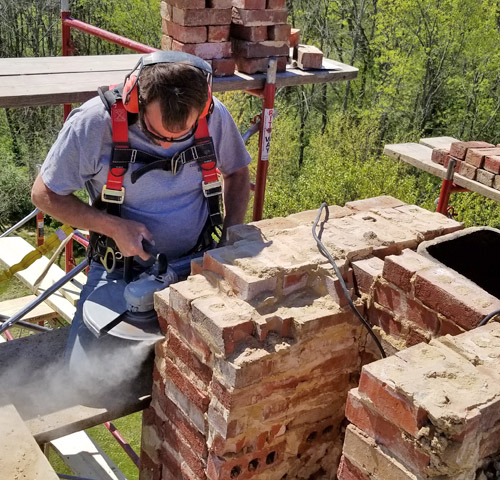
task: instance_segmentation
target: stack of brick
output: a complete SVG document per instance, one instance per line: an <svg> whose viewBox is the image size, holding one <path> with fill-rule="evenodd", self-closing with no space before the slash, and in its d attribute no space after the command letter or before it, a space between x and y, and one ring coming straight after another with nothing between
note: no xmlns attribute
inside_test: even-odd
<svg viewBox="0 0 500 480"><path fill-rule="evenodd" d="M414 480L436 478L443 480L497 478L500 452L500 376L498 368L500 357L500 324L493 323L454 337L449 336L410 348L391 357L363 367L359 387L349 393L345 415L352 424L347 428L342 458L338 473L338 480Z"/></svg>
<svg viewBox="0 0 500 480"><path fill-rule="evenodd" d="M232 0L162 0L161 5L162 27L162 49L167 50L179 51L195 55L205 60L211 64L215 76L225 76L234 74L235 62L232 56L230 37L230 32L232 9Z"/></svg>
<svg viewBox="0 0 500 480"><path fill-rule="evenodd" d="M277 72L285 71L289 55L291 26L286 23L288 14L285 0L232 0L233 9L231 31L233 53L236 60L237 69L241 72L250 74L267 71L269 57L277 57Z"/></svg>
<svg viewBox="0 0 500 480"><path fill-rule="evenodd" d="M202 261L193 264L193 276L156 295L156 306L165 340L157 344L151 407L144 414L140 480L267 479L334 478L340 457L345 402L348 390L356 385L362 362L365 358L366 332L348 307L332 268L316 247L310 230L318 211L310 211L230 229L229 245L206 253ZM335 257L350 292L355 291L351 261L377 255L382 258L418 244L422 239L435 237L447 230L460 227L459 223L388 197L351 202L344 207L330 207L329 221L324 225L322 240ZM362 299L353 297L357 306L362 309ZM378 357L375 351L367 353L370 360Z"/></svg>
<svg viewBox="0 0 500 480"><path fill-rule="evenodd" d="M448 334L455 335L476 327L486 315L500 307L500 300L488 293L475 283L442 264L407 248L399 255L389 255L383 260L373 257L352 263L360 294L365 294L367 306L367 318L382 338L385 350L392 353L421 342L428 342L433 338Z"/></svg>
<svg viewBox="0 0 500 480"><path fill-rule="evenodd" d="M462 176L498 190L500 190L500 146L496 146L486 142L480 141L470 141L468 142L453 142L450 148L437 148L433 149L431 158L434 163L442 164L446 169L451 158L456 159L455 172Z"/></svg>

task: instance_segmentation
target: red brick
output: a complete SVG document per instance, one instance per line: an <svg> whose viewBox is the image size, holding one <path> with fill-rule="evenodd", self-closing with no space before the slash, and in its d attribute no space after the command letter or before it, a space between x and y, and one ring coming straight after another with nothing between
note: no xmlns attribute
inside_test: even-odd
<svg viewBox="0 0 500 480"><path fill-rule="evenodd" d="M449 149L438 148L434 148L432 151L431 157L431 161L438 164L444 165L445 160L448 155L449 157Z"/></svg>
<svg viewBox="0 0 500 480"><path fill-rule="evenodd" d="M164 2L166 1L161 1L160 4L160 10L161 18L167 20L172 20L172 17L173 7L171 4Z"/></svg>
<svg viewBox="0 0 500 480"><path fill-rule="evenodd" d="M483 168L488 171L495 174L499 174L500 172L500 155L486 155L485 158L484 162L484 166Z"/></svg>
<svg viewBox="0 0 500 480"><path fill-rule="evenodd" d="M477 141L463 142L459 142L452 142L450 149L450 155L459 159L464 160L466 156L468 148L490 148L495 146L487 142Z"/></svg>
<svg viewBox="0 0 500 480"><path fill-rule="evenodd" d="M449 320L441 315L440 320L440 328L437 336L451 335L452 336L458 335L467 331L460 327L453 321Z"/></svg>
<svg viewBox="0 0 500 480"><path fill-rule="evenodd" d="M278 25L275 25L267 27L267 37L269 40L280 41L285 41L289 46L289 42L291 30L291 25L287 24L282 24Z"/></svg>
<svg viewBox="0 0 500 480"><path fill-rule="evenodd" d="M300 42L300 36L301 32L300 29L298 29L292 28L291 30L289 42L290 42L290 47L293 48L298 46Z"/></svg>
<svg viewBox="0 0 500 480"><path fill-rule="evenodd" d="M461 175L469 179L474 180L476 175L477 168L473 165L469 164L464 161L460 164L458 172Z"/></svg>
<svg viewBox="0 0 500 480"><path fill-rule="evenodd" d="M234 58L221 58L219 59L212 59L211 64L212 62L212 69L214 77L219 77L230 76L234 74L236 64Z"/></svg>
<svg viewBox="0 0 500 480"><path fill-rule="evenodd" d="M205 9L205 0L165 0L167 1L167 3L180 9Z"/></svg>
<svg viewBox="0 0 500 480"><path fill-rule="evenodd" d="M367 396L373 405L373 408L381 414L385 418L391 419L391 422L414 437L416 437L420 428L428 422L427 413L422 409L412 403L412 399L404 397L388 385L373 375L370 371L370 364L363 367L360 379L359 392L362 396Z"/></svg>
<svg viewBox="0 0 500 480"><path fill-rule="evenodd" d="M443 167L447 169L450 161L451 161L452 158L455 162L455 165L454 172L459 172L460 166L463 162L464 161L455 158L448 155L449 156L446 156L444 160Z"/></svg>
<svg viewBox="0 0 500 480"><path fill-rule="evenodd" d="M195 475L199 478L205 478L205 469L206 465L205 461L197 456L193 451L190 445L179 435L174 435L173 429L165 428L166 440L166 444L163 445L161 456L163 462L168 469L172 472L176 472L180 473L182 464L186 464L192 472ZM180 462L173 456L169 449L169 446L180 458ZM186 474L184 474L184 478L186 478Z"/></svg>
<svg viewBox="0 0 500 480"><path fill-rule="evenodd" d="M171 49L174 51L178 51L191 54L199 57L203 59L226 58L231 56L231 42L204 43L200 44L190 44L179 42L176 40L172 40L172 45Z"/></svg>
<svg viewBox="0 0 500 480"><path fill-rule="evenodd" d="M258 26L248 27L231 23L231 35L232 37L254 42L259 42L264 41L268 39L268 29L273 27L262 26Z"/></svg>
<svg viewBox="0 0 500 480"><path fill-rule="evenodd" d="M162 470L161 466L152 461L148 455L141 449L140 462L140 480L164 480L162 476Z"/></svg>
<svg viewBox="0 0 500 480"><path fill-rule="evenodd" d="M163 27L162 29L164 33L176 40L186 43L203 43L207 41L207 27L203 26L195 27L186 27L173 22L167 20L163 20L162 23Z"/></svg>
<svg viewBox="0 0 500 480"><path fill-rule="evenodd" d="M356 285L360 293L369 294L371 288L377 276L381 275L385 263L380 259L376 257L370 257L365 259L352 262L353 271Z"/></svg>
<svg viewBox="0 0 500 480"><path fill-rule="evenodd" d="M190 266L191 264L191 269L190 274L191 276L199 274L201 274L203 270L203 260L202 257L191 260ZM213 64L212 67L213 69Z"/></svg>
<svg viewBox="0 0 500 480"><path fill-rule="evenodd" d="M232 18L233 23L246 26L268 26L276 24L286 23L288 13L287 9L277 10L249 10L236 7L233 7Z"/></svg>
<svg viewBox="0 0 500 480"><path fill-rule="evenodd" d="M187 344L183 342L174 330L171 327L168 332L167 340L164 344L164 348L162 354L162 358L167 356L181 361L185 365L205 384L208 386L212 378L212 369L199 360Z"/></svg>
<svg viewBox="0 0 500 480"><path fill-rule="evenodd" d="M243 40L232 38L232 47L233 51L236 56L242 56L246 58L271 57L272 56L288 56L289 52L288 43L283 41L276 41L268 40L261 42L250 42Z"/></svg>
<svg viewBox="0 0 500 480"><path fill-rule="evenodd" d="M259 73L266 73L269 61L269 57L261 58L256 58L248 59L244 57L236 57L236 62L237 70L244 73L250 74ZM284 72L286 69L287 61L287 57L277 57L277 72Z"/></svg>
<svg viewBox="0 0 500 480"><path fill-rule="evenodd" d="M285 8L286 4L286 0L267 0L266 3L266 8L269 9L281 9Z"/></svg>
<svg viewBox="0 0 500 480"><path fill-rule="evenodd" d="M258 10L265 9L266 7L266 0L232 0L232 6L243 9L252 10Z"/></svg>
<svg viewBox="0 0 500 480"><path fill-rule="evenodd" d="M208 8L200 9L180 9L173 6L172 16L172 20L176 23L186 26L222 25L231 24L231 9L212 9Z"/></svg>
<svg viewBox="0 0 500 480"><path fill-rule="evenodd" d="M219 9L230 9L232 6L232 1L234 0L207 0L207 6L208 8Z"/></svg>
<svg viewBox="0 0 500 480"><path fill-rule="evenodd" d="M297 63L298 67L302 69L306 68L317 69L322 69L323 53L319 48L311 45L299 45L297 48Z"/></svg>
<svg viewBox="0 0 500 480"><path fill-rule="evenodd" d="M415 297L423 303L467 330L476 327L489 312L500 308L500 301L483 290L478 286L458 275L454 271L440 267L417 272L414 287Z"/></svg>
<svg viewBox="0 0 500 480"><path fill-rule="evenodd" d="M181 392L197 407L202 411L206 412L208 408L208 404L211 402L207 392L202 391L189 380L184 374L169 358L165 358L166 366L166 373L168 377Z"/></svg>
<svg viewBox="0 0 500 480"><path fill-rule="evenodd" d="M495 174L492 173L482 169L478 169L476 173L476 180L480 183L485 185L489 187L492 187L495 175Z"/></svg>
<svg viewBox="0 0 500 480"><path fill-rule="evenodd" d="M208 42L210 43L221 42L225 42L229 41L230 31L230 25L209 25L208 28ZM196 42L191 42L194 43Z"/></svg>
<svg viewBox="0 0 500 480"><path fill-rule="evenodd" d="M392 255L385 257L382 275L384 279L406 292L408 293L411 291L412 285L411 281L416 272L428 268L433 268L437 265L430 260L415 252L413 250L405 249L401 255Z"/></svg>
<svg viewBox="0 0 500 480"><path fill-rule="evenodd" d="M346 417L357 427L365 433L372 437L377 443L385 446L400 461L411 469L421 472L430 464L430 457L423 450L418 448L418 444L403 436L397 425L393 424L386 417L381 415L367 405L360 396L356 389L349 391L346 407ZM395 417L388 417L392 419Z"/></svg>
<svg viewBox="0 0 500 480"><path fill-rule="evenodd" d="M426 332L424 332L411 328L408 333L406 337L406 346L409 347L420 344L421 343L429 343L431 336Z"/></svg>
<svg viewBox="0 0 500 480"><path fill-rule="evenodd" d="M370 477L366 473L359 469L355 466L344 456L342 456L340 462L337 474L337 480L370 480Z"/></svg>
<svg viewBox="0 0 500 480"><path fill-rule="evenodd" d="M500 155L500 148L488 148L476 149L472 148L468 150L465 158L465 162L470 164L478 168L482 168L484 163L484 159L485 155Z"/></svg>
<svg viewBox="0 0 500 480"><path fill-rule="evenodd" d="M370 306L367 310L367 317L370 323L373 325L379 326L385 333L397 339L405 338L406 331L400 321L396 320L393 314L375 303Z"/></svg>

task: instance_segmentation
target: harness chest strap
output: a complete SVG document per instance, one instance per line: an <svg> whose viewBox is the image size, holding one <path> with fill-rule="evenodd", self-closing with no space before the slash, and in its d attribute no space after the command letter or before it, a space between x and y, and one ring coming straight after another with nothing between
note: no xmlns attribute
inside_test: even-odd
<svg viewBox="0 0 500 480"><path fill-rule="evenodd" d="M178 154L171 158L161 159L148 153L139 151L131 148L128 139L128 119L127 112L123 105L121 98L116 98L110 109L112 126L113 151L106 183L103 188L101 198L105 203L122 205L126 191L123 185L123 179L129 163L147 163L144 167L133 172L132 179L132 184L146 172L156 168L161 168L165 170L171 170L174 175L177 171L178 160L183 164L189 161L197 161L202 173L202 191L207 200L210 222L212 226L222 225L223 221L221 210L222 185L219 179L216 167L216 158L212 140L209 134L208 125L206 117L200 118L195 135L195 145Z"/></svg>

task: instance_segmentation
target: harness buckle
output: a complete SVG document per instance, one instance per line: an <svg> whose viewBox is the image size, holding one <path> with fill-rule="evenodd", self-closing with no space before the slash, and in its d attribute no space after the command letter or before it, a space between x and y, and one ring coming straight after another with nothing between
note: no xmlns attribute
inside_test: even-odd
<svg viewBox="0 0 500 480"><path fill-rule="evenodd" d="M202 188L204 196L207 198L222 194L222 183L219 179L215 181L211 182L208 183L204 181L202 181Z"/></svg>
<svg viewBox="0 0 500 480"><path fill-rule="evenodd" d="M101 197L103 202L119 204L123 204L124 200L125 192L125 188L122 186L120 190L116 190L108 188L106 183L102 188Z"/></svg>

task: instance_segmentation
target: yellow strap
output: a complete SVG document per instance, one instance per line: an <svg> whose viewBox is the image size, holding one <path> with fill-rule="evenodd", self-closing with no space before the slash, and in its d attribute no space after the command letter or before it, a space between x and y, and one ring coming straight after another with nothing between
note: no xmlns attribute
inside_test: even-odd
<svg viewBox="0 0 500 480"><path fill-rule="evenodd" d="M73 232L73 228L67 225L61 225L54 233L49 236L43 244L37 247L26 255L20 262L14 265L7 270L0 272L0 283L9 279L16 273L27 268L44 254L50 251L54 248L70 234Z"/></svg>

